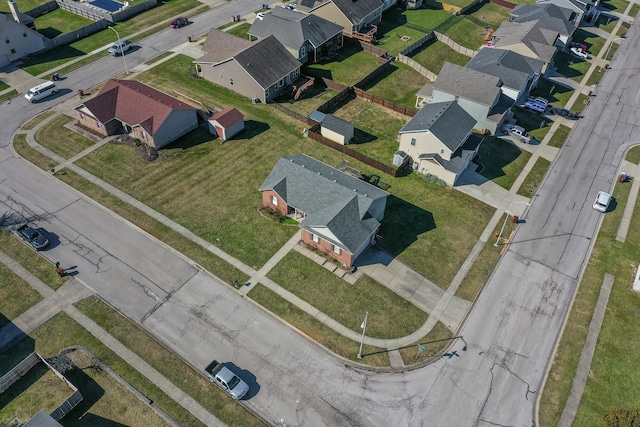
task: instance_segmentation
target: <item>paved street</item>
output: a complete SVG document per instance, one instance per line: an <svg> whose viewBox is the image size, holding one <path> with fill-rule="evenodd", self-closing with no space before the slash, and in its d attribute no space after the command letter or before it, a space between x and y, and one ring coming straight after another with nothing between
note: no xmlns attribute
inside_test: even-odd
<svg viewBox="0 0 640 427"><path fill-rule="evenodd" d="M525 219L482 295L468 317L460 334L466 338L452 349L457 355L418 370L380 374L352 366L333 356L265 312L229 286L220 283L159 242L43 172L15 157L8 144L14 131L38 111L50 107L51 103L30 105L21 97L0 107L0 147L0 209L16 211L27 218L34 218L58 238L45 255L66 265L75 265L82 282L140 324L199 369L215 358L235 363L252 387L252 396L244 403L275 425L435 425L497 425L530 426L534 417L534 406L549 360L602 216L590 207L596 191L610 189L622 158L621 148L635 140L640 102L639 55L628 55L635 51L640 37L635 23L599 89L534 199ZM122 63L106 58L68 75L67 87L90 87L118 73ZM144 48L127 57L134 67L157 53L150 51L179 42L175 33L165 32L142 44ZM250 3L234 1L219 16L210 12L211 26L227 22L231 12ZM71 89L57 101L74 97Z"/></svg>

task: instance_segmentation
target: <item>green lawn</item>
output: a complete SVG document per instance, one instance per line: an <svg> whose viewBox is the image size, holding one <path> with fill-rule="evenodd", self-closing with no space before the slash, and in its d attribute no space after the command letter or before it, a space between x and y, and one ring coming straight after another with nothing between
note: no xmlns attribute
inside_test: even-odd
<svg viewBox="0 0 640 427"><path fill-rule="evenodd" d="M11 91L4 94L0 95L0 102L18 95L17 89L16 91L15 89Z"/></svg>
<svg viewBox="0 0 640 427"><path fill-rule="evenodd" d="M315 77L325 77L348 86L351 86L357 83L378 67L377 56L369 52L363 51L360 45L345 39L344 47L339 51L337 55L326 61L308 66L305 71Z"/></svg>
<svg viewBox="0 0 640 427"><path fill-rule="evenodd" d="M428 315L409 302L367 276L360 278L355 285L351 285L339 278L334 274L298 252L292 251L283 258L268 274L269 278L347 328L353 331L359 331L365 312L369 311L369 320L366 331L368 336L378 338L401 338L414 332L426 322Z"/></svg>
<svg viewBox="0 0 640 427"><path fill-rule="evenodd" d="M445 62L450 62L462 66L466 65L471 58L470 58L455 51L443 43L434 39L434 41L429 42L424 49L412 56L413 59L434 73L438 74Z"/></svg>
<svg viewBox="0 0 640 427"><path fill-rule="evenodd" d="M482 167L480 174L504 188L509 190L528 161L531 156L528 152L521 150L515 145L508 141L493 137L486 136L480 147L478 154L478 162Z"/></svg>
<svg viewBox="0 0 640 427"><path fill-rule="evenodd" d="M2 81L0 81L0 91L3 91L9 88L11 87L6 83Z"/></svg>
<svg viewBox="0 0 640 427"><path fill-rule="evenodd" d="M360 98L355 98L335 113L335 115L353 123L355 127L354 143L349 145L349 147L385 164L392 165L393 155L398 149L397 135L400 129L408 122L409 118L398 114L394 114L385 108L367 101Z"/></svg>
<svg viewBox="0 0 640 427"><path fill-rule="evenodd" d="M638 5L637 3L633 5L629 11L628 16L635 18L640 10L640 5Z"/></svg>
<svg viewBox="0 0 640 427"><path fill-rule="evenodd" d="M563 52L558 52L555 57L555 64L559 73L577 82L581 81L592 64L587 61L583 60L573 55Z"/></svg>
<svg viewBox="0 0 640 427"><path fill-rule="evenodd" d="M531 91L531 96L538 97L542 97L548 100L551 105L560 108L564 108L567 102L574 92L574 90L568 87L550 80L540 78L535 89Z"/></svg>
<svg viewBox="0 0 640 427"><path fill-rule="evenodd" d="M39 33L48 38L52 39L56 37L79 29L94 22L89 19L62 9L57 9L40 16L35 19L34 23Z"/></svg>
<svg viewBox="0 0 640 427"><path fill-rule="evenodd" d="M251 28L251 24L247 23L243 23L229 30L228 33L242 38L251 40L248 34L247 33L250 28ZM257 39L253 38L252 40L254 41Z"/></svg>
<svg viewBox="0 0 640 427"><path fill-rule="evenodd" d="M495 31L500 26L503 21L508 21L509 17L510 9L490 2L482 3L479 8L473 8L470 15L492 26Z"/></svg>
<svg viewBox="0 0 640 427"><path fill-rule="evenodd" d="M74 123L76 119L65 115L60 115L45 125L36 132L36 140L43 146L52 150L67 160L85 149L94 145L93 141L66 127L67 126Z"/></svg>
<svg viewBox="0 0 640 427"><path fill-rule="evenodd" d="M188 394L227 425L248 426L262 425L261 421L242 406L233 401L226 393L209 381L202 375L165 347L126 318L106 304L97 297L90 297L77 303L76 306L110 334L157 370L173 384Z"/></svg>
<svg viewBox="0 0 640 427"><path fill-rule="evenodd" d="M20 0L15 2L18 5L20 12L24 13L48 2L48 0ZM10 14L11 12L7 2L0 2L0 13L6 13Z"/></svg>
<svg viewBox="0 0 640 427"><path fill-rule="evenodd" d="M602 284L605 272L614 275L615 279L598 339L586 386L574 424L581 426L602 425L601 415L613 408L637 408L640 401L640 391L638 387L637 355L640 351L640 324L637 317L640 295L630 290L633 274L640 258L640 228L638 224L640 212L640 199L636 202L629 232L624 243L615 240L631 187L629 183L616 183L613 193L616 203L615 209L605 215L589 263L586 268L545 386L540 405L540 425L544 427L557 425L571 387L592 315Z"/></svg>
<svg viewBox="0 0 640 427"><path fill-rule="evenodd" d="M537 193L537 191L551 165L551 162L541 157L539 157L536 161L533 167L518 190L517 194L527 197L533 198Z"/></svg>
<svg viewBox="0 0 640 427"><path fill-rule="evenodd" d="M379 25L376 35L376 39L380 48L388 51L391 55L396 56L402 51L416 42L432 30L451 17L450 13L443 10L423 9L401 11L399 8L393 8L385 13L383 21ZM410 37L407 41L401 39L405 36Z"/></svg>
<svg viewBox="0 0 640 427"><path fill-rule="evenodd" d="M36 351L45 358L53 357L66 347L77 345L83 346L115 371L134 387L167 413L181 425L197 427L204 426L194 416L170 398L104 345L93 336L64 313L60 313L31 333L28 338L23 339L6 351L0 354L0 373L4 373L33 351ZM102 420L94 418L89 411L73 411L63 419L64 425L80 426L95 425L131 425L133 419L120 419L120 424L110 420L107 424L102 424ZM84 405L92 402L88 398Z"/></svg>
<svg viewBox="0 0 640 427"><path fill-rule="evenodd" d="M582 29L577 29L574 33L572 40L577 43L581 43L587 46L587 51L591 57L596 57L600 52L606 40L598 35Z"/></svg>
<svg viewBox="0 0 640 427"><path fill-rule="evenodd" d="M390 74L385 76L371 87L366 89L369 92L395 103L415 110L416 94L425 84L430 82L427 78L410 67L402 63L393 63L393 70Z"/></svg>
<svg viewBox="0 0 640 427"><path fill-rule="evenodd" d="M479 25L475 22L469 19L461 19L443 33L457 43L464 47L474 50L476 50L486 43L483 39L486 32L485 28Z"/></svg>
<svg viewBox="0 0 640 427"><path fill-rule="evenodd" d="M261 284L254 285L248 295L259 304L329 350L345 358L372 366L389 367L389 359L387 353L381 353L358 360L359 343L351 340L336 332L299 308L278 295ZM382 351L382 349L364 344L363 349L363 354Z"/></svg>
<svg viewBox="0 0 640 427"><path fill-rule="evenodd" d="M625 159L632 163L639 164L640 164L640 146L636 145L630 149L629 150Z"/></svg>
<svg viewBox="0 0 640 427"><path fill-rule="evenodd" d="M399 350L401 356L405 365L409 365L423 362L427 359L434 356L441 350L450 344L453 336L452 332L441 322L439 320L427 336L423 337L411 346L405 346ZM427 349L419 351L418 343ZM362 354L366 354L364 350Z"/></svg>
<svg viewBox="0 0 640 427"><path fill-rule="evenodd" d="M587 107L589 100L590 102L590 98L588 95L581 93L571 107L571 111L583 113L584 111Z"/></svg>
<svg viewBox="0 0 640 427"><path fill-rule="evenodd" d="M606 10L614 11L620 13L624 13L629 4L629 2L625 0L605 0L599 4L600 7Z"/></svg>
<svg viewBox="0 0 640 427"><path fill-rule="evenodd" d="M572 129L564 125L559 125L555 132L552 136L548 143L549 146L560 148L563 146L571 130Z"/></svg>
<svg viewBox="0 0 640 427"><path fill-rule="evenodd" d="M3 264L0 263L0 328L6 325L42 300L42 297L26 282Z"/></svg>
<svg viewBox="0 0 640 427"><path fill-rule="evenodd" d="M463 8L469 5L474 1L472 0L447 0L441 2L444 3L462 8Z"/></svg>
<svg viewBox="0 0 640 427"><path fill-rule="evenodd" d="M517 124L521 126L532 136L539 141L542 141L551 127L552 121L545 117L519 107L513 107L511 109L517 121Z"/></svg>
<svg viewBox="0 0 640 427"><path fill-rule="evenodd" d="M612 15L601 14L599 18L596 26L600 29L605 31L609 33L612 33L614 29L618 22L619 18Z"/></svg>

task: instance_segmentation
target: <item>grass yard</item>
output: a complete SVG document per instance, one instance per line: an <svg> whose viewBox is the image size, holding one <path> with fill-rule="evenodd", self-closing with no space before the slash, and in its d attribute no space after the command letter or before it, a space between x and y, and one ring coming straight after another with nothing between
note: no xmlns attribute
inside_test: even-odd
<svg viewBox="0 0 640 427"><path fill-rule="evenodd" d="M619 18L615 16L606 14L601 14L596 25L596 27L600 29L609 33L612 33L614 29L618 22Z"/></svg>
<svg viewBox="0 0 640 427"><path fill-rule="evenodd" d="M307 116L317 109L317 108L325 103L338 94L338 91L316 85L311 88L306 90L302 98L291 104L287 101L281 103L283 106L300 114Z"/></svg>
<svg viewBox="0 0 640 427"><path fill-rule="evenodd" d="M474 0L445 0L447 1L442 1L441 3L462 8L464 8L470 5L473 1Z"/></svg>
<svg viewBox="0 0 640 427"><path fill-rule="evenodd" d="M0 263L0 328L6 325L42 300L40 294L36 291L24 280L3 264Z"/></svg>
<svg viewBox="0 0 640 427"><path fill-rule="evenodd" d="M360 331L361 318L367 310L370 314L367 326L367 335L376 338L398 338L411 334L426 322L429 315L366 275L361 278L352 286L334 274L298 252L292 251L283 258L268 274L269 278L339 323L354 331Z"/></svg>
<svg viewBox="0 0 640 427"><path fill-rule="evenodd" d="M587 46L587 51L591 57L596 57L600 52L603 46L606 41L606 39L588 31L578 28L574 33L572 40L577 43L581 43Z"/></svg>
<svg viewBox="0 0 640 427"><path fill-rule="evenodd" d="M605 215L590 260L583 277L544 389L540 406L540 426L556 426L570 390L605 273L616 275L600 332L585 391L582 397L574 425L602 425L601 416L613 408L636 408L640 398L638 386L637 355L640 351L640 325L638 318L639 294L631 291L634 269L640 258L640 200L636 202L629 232L624 243L616 240L616 236L632 185L616 183L613 194L617 204L614 210Z"/></svg>
<svg viewBox="0 0 640 427"><path fill-rule="evenodd" d="M488 2L484 3L481 3L481 6L477 8L475 7L470 10L470 15L492 26L495 31L500 26L503 21L508 21L510 10L503 6Z"/></svg>
<svg viewBox="0 0 640 427"><path fill-rule="evenodd" d="M8 84L2 81L0 81L0 91L3 91L8 89L11 87Z"/></svg>
<svg viewBox="0 0 640 427"><path fill-rule="evenodd" d="M393 72L386 76L372 87L365 89L369 92L382 97L387 100L395 103L415 110L416 96L416 92L426 84L430 82L427 78L410 67L400 62L392 64Z"/></svg>
<svg viewBox="0 0 640 427"><path fill-rule="evenodd" d="M605 0L600 3L600 7L606 10L613 11L620 13L624 13L629 4L629 2L625 0Z"/></svg>
<svg viewBox="0 0 640 427"><path fill-rule="evenodd" d="M324 77L343 84L347 86L351 86L356 84L378 67L377 56L369 52L364 51L361 46L345 38L344 47L339 51L337 55L323 62L309 65L304 72L319 78Z"/></svg>
<svg viewBox="0 0 640 427"><path fill-rule="evenodd" d="M227 425L252 426L262 425L261 421L242 406L233 401L227 394L209 381L202 375L133 323L105 303L97 297L90 297L75 304L77 307L94 321L127 347L158 371L176 386L184 391Z"/></svg>
<svg viewBox="0 0 640 427"><path fill-rule="evenodd" d="M396 138L399 130L408 122L409 118L392 112L383 107L356 97L337 111L334 115L353 123L355 127L354 142L349 147L385 164L392 165L393 156L399 147Z"/></svg>
<svg viewBox="0 0 640 427"><path fill-rule="evenodd" d="M66 34L79 29L94 22L89 19L62 9L57 9L42 15L35 19L34 23L39 33L48 38L52 39L60 35Z"/></svg>
<svg viewBox="0 0 640 427"><path fill-rule="evenodd" d="M519 107L513 107L511 109L517 121L517 124L521 126L532 136L539 141L542 141L546 134L549 130L553 122L546 117Z"/></svg>
<svg viewBox="0 0 640 427"><path fill-rule="evenodd" d="M554 81L546 79L539 79L539 80L535 89L531 91L531 96L538 97L542 97L548 100L551 105L560 108L564 108L570 97L574 94L574 89L568 87Z"/></svg>
<svg viewBox="0 0 640 427"><path fill-rule="evenodd" d="M640 145L637 145L633 147L627 152L626 159L628 161L635 164L640 164Z"/></svg>
<svg viewBox="0 0 640 427"><path fill-rule="evenodd" d="M53 110L47 110L30 119L20 127L21 130L30 130L34 128L35 126L51 116L55 114L57 114L57 112Z"/></svg>
<svg viewBox="0 0 640 427"><path fill-rule="evenodd" d="M412 56L413 59L434 73L438 74L445 62L450 62L461 66L465 66L471 58L461 54L450 48L445 44L435 39L425 45L426 47L416 54Z"/></svg>
<svg viewBox="0 0 640 427"><path fill-rule="evenodd" d="M73 390L60 378L42 362L40 362L2 394L0 394L0 423L9 424L14 418L18 418L23 422L27 421L42 409L49 413L54 411L58 406L73 394Z"/></svg>
<svg viewBox="0 0 640 427"><path fill-rule="evenodd" d="M4 229L0 229L0 247L2 251L28 270L45 283L55 290L59 289L69 278L68 276L60 277L56 274L54 265L17 237L11 234ZM47 224L41 224L46 227ZM42 225L37 223L35 225Z"/></svg>
<svg viewBox="0 0 640 427"><path fill-rule="evenodd" d="M28 145L25 134L19 134L14 136L13 141L13 146L15 150L19 155L27 160L40 169L48 171L57 165L58 163Z"/></svg>
<svg viewBox="0 0 640 427"><path fill-rule="evenodd" d="M551 162L541 157L539 157L536 161L533 167L518 190L517 194L530 198L534 197L547 172L551 165Z"/></svg>
<svg viewBox="0 0 640 427"><path fill-rule="evenodd" d="M560 148L563 146L571 130L568 126L563 125L559 125L559 126L549 140L548 145L553 147Z"/></svg>
<svg viewBox="0 0 640 427"><path fill-rule="evenodd" d="M41 5L47 3L47 0L21 0L16 2L19 7L20 12L24 13ZM6 13L10 14L11 12L7 2L0 2L0 13Z"/></svg>
<svg viewBox="0 0 640 427"><path fill-rule="evenodd" d="M249 293L249 297L268 310L302 332L307 336L330 351L347 359L372 366L380 366L385 367L389 366L389 359L387 353L380 353L358 360L359 343L351 340L336 332L299 308L281 297L261 284L256 284ZM367 345L363 345L363 354L367 354L382 351L383 349Z"/></svg>
<svg viewBox="0 0 640 427"><path fill-rule="evenodd" d="M528 161L532 154L520 149L509 141L494 137L486 136L480 147L478 154L478 162L482 167L480 174L486 178L506 189L509 190Z"/></svg>
<svg viewBox="0 0 640 427"><path fill-rule="evenodd" d="M388 51L390 55L396 56L405 49L418 41L432 30L451 18L451 14L443 10L423 9L401 11L399 8L393 8L385 12L383 21L379 24L376 38L380 48ZM403 36L411 37L406 41L402 40Z"/></svg>
<svg viewBox="0 0 640 427"><path fill-rule="evenodd" d="M578 97L574 103L571 108L572 111L577 112L583 113L585 109L586 109L591 98L588 95L581 93Z"/></svg>
<svg viewBox="0 0 640 427"><path fill-rule="evenodd" d="M1 95L0 96L0 102L1 102L7 99L12 98L18 95L17 89L16 91L15 89Z"/></svg>
<svg viewBox="0 0 640 427"><path fill-rule="evenodd" d="M438 321L429 334L418 341L411 346L406 346L399 350L401 356L405 365L411 365L417 363L422 362L435 355L440 351L451 343L453 335L449 329L442 323ZM422 344L427 350L423 350L418 353L418 348L417 344Z"/></svg>
<svg viewBox="0 0 640 427"><path fill-rule="evenodd" d="M635 18L640 10L640 4L639 6L636 2L631 8L628 13L628 16Z"/></svg>
<svg viewBox="0 0 640 427"><path fill-rule="evenodd" d="M70 414L64 418L64 425L70 427L83 427L89 424L98 426L103 424L106 419L110 425L125 425L133 427L158 426L168 426L169 424L148 405L137 398L114 377L108 372L102 369L86 354L79 350L75 350L67 355L77 368L65 373L65 377L75 385L83 395L83 399Z"/></svg>
<svg viewBox="0 0 640 427"><path fill-rule="evenodd" d="M457 43L464 47L474 50L479 49L482 45L486 43L483 39L486 32L485 28L479 25L470 19L461 19L443 33ZM472 58L468 58L469 61Z"/></svg>
<svg viewBox="0 0 640 427"><path fill-rule="evenodd" d="M230 34L246 39L254 41L256 40L249 37L248 32L251 27L251 24L245 22L237 26L232 28L228 31L226 31Z"/></svg>
<svg viewBox="0 0 640 427"><path fill-rule="evenodd" d="M573 55L563 52L557 52L554 63L557 68L557 72L577 82L581 81L592 64Z"/></svg>
<svg viewBox="0 0 640 427"><path fill-rule="evenodd" d="M56 355L63 349L70 346L83 346L166 412L181 425L197 427L205 426L181 406L170 398L99 341L92 335L64 313L60 313L31 333L28 338L23 339L6 351L0 354L0 371L11 368L30 353L35 350L46 359ZM114 425L112 424L96 424L97 419L92 423L90 413L73 412L64 418L64 425L73 420L76 425ZM131 425L131 420L125 420L123 425ZM83 415L89 418L88 424L84 418ZM129 400L133 398L126 396Z"/></svg>
<svg viewBox="0 0 640 427"><path fill-rule="evenodd" d="M95 145L93 141L66 127L67 126L74 123L77 119L64 115L60 115L52 120L37 131L35 137L36 141L45 147L55 152L67 160L85 149Z"/></svg>

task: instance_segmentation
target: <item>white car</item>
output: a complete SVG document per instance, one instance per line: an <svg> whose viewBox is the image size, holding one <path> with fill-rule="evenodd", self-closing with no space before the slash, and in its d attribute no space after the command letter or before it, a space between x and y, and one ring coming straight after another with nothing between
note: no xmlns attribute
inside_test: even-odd
<svg viewBox="0 0 640 427"><path fill-rule="evenodd" d="M261 12L259 13L257 13L256 18L260 20L263 20L265 16L265 13Z"/></svg>
<svg viewBox="0 0 640 427"><path fill-rule="evenodd" d="M117 42L112 46L108 49L108 53L113 56L118 56L123 54L128 51L133 47L133 43L132 42L128 40L123 40L125 41L121 41Z"/></svg>
<svg viewBox="0 0 640 427"><path fill-rule="evenodd" d="M593 208L603 213L607 211L612 198L612 196L608 193L603 191L599 191L593 205Z"/></svg>
<svg viewBox="0 0 640 427"><path fill-rule="evenodd" d="M576 56L582 59L588 59L588 55L587 52L578 47L573 47L569 50Z"/></svg>

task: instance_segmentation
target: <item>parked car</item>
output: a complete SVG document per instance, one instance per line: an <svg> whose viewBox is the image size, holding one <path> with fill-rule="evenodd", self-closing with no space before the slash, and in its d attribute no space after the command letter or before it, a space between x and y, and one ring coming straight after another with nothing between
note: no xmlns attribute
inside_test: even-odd
<svg viewBox="0 0 640 427"><path fill-rule="evenodd" d="M205 368L205 374L209 380L219 386L235 400L239 400L243 398L249 390L249 386L224 364L215 360Z"/></svg>
<svg viewBox="0 0 640 427"><path fill-rule="evenodd" d="M188 22L188 18L183 17L179 17L170 23L170 27L173 28L179 28L188 25L189 21Z"/></svg>
<svg viewBox="0 0 640 427"><path fill-rule="evenodd" d="M121 41L117 42L108 49L108 53L113 56L118 56L123 54L128 51L133 47L133 43L132 42L128 40L123 40L125 41Z"/></svg>
<svg viewBox="0 0 640 427"><path fill-rule="evenodd" d="M603 191L599 191L594 202L593 207L595 209L603 213L607 211L612 198L612 196L608 193Z"/></svg>
<svg viewBox="0 0 640 427"><path fill-rule="evenodd" d="M580 47L573 47L570 49L571 53L580 58L585 60L588 59L588 55L587 52Z"/></svg>
<svg viewBox="0 0 640 427"><path fill-rule="evenodd" d="M525 129L519 126L515 125L510 125L507 129L508 134L509 134L524 143L528 143L531 141L531 137L525 130Z"/></svg>
<svg viewBox="0 0 640 427"><path fill-rule="evenodd" d="M39 250L45 248L49 243L48 239L42 235L39 231L32 227L27 224L25 224L17 229L17 232L21 238L30 244L34 249Z"/></svg>
<svg viewBox="0 0 640 427"><path fill-rule="evenodd" d="M545 113L548 107L548 102L546 99L539 97L535 98L530 98L524 103L524 108L543 114Z"/></svg>
<svg viewBox="0 0 640 427"><path fill-rule="evenodd" d="M284 6L282 6L293 11L296 11L297 9L297 3L293 2L288 4Z"/></svg>
<svg viewBox="0 0 640 427"><path fill-rule="evenodd" d="M260 20L263 20L265 16L265 13L261 12L259 13L257 13L256 18Z"/></svg>
<svg viewBox="0 0 640 427"><path fill-rule="evenodd" d="M569 110L562 108L551 107L549 111L553 114L570 119L574 120L577 119L576 115L572 112Z"/></svg>

